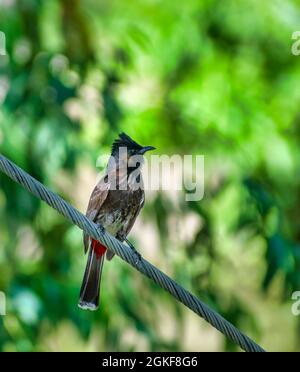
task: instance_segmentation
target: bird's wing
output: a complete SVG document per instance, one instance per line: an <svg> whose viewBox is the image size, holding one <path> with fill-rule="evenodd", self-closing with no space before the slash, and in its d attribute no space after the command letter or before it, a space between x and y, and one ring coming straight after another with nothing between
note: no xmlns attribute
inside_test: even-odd
<svg viewBox="0 0 300 372"><path fill-rule="evenodd" d="M97 217L102 206L107 197L109 189L109 183L105 181L105 177L103 177L98 183L94 189L91 195L88 206L87 210L86 215L91 221L96 221ZM85 253L86 253L89 247L89 237L88 235L84 233L83 237L84 243L84 249Z"/></svg>

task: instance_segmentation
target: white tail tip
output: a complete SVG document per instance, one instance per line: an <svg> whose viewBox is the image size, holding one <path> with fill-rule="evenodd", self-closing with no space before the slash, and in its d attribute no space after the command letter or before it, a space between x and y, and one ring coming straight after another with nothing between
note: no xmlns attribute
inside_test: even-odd
<svg viewBox="0 0 300 372"><path fill-rule="evenodd" d="M81 301L82 302L79 302L78 306L80 309L92 311L96 311L98 308L95 304Z"/></svg>

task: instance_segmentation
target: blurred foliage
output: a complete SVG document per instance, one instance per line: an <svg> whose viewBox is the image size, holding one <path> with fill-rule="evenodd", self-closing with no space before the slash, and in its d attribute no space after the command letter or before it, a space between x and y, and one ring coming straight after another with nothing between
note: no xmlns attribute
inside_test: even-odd
<svg viewBox="0 0 300 372"><path fill-rule="evenodd" d="M103 1L99 0L0 0L0 28L7 38L7 56L0 56L0 151L83 211L96 178L98 156L108 152L111 143L119 131L125 131L143 144L157 146L157 153L205 154L205 198L199 202L185 202L183 194L173 198L165 191L151 195L131 236L146 257L204 300L269 350L300 350L299 319L291 314L291 293L300 289L300 152L299 147L300 129L300 59L291 54L292 32L299 29L300 9L297 0L225 0L192 0L185 2L170 0ZM94 314L81 311L76 306L85 263L80 231L6 177L0 175L0 289L8 295L7 316L0 318L0 351L67 350L196 350L236 350L234 346L155 285L116 258L105 266L100 310Z"/></svg>

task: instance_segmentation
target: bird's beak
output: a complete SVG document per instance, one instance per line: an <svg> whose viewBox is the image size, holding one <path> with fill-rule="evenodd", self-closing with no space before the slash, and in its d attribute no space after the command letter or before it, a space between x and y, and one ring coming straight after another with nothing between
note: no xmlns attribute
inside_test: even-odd
<svg viewBox="0 0 300 372"><path fill-rule="evenodd" d="M148 151L155 150L156 148L152 146L145 146L147 147L143 147L139 152L139 154L143 155Z"/></svg>

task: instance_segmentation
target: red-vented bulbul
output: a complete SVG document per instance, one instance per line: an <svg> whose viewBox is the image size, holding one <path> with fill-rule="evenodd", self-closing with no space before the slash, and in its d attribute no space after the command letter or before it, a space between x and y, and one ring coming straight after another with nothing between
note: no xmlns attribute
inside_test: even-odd
<svg viewBox="0 0 300 372"><path fill-rule="evenodd" d="M140 159L147 151L155 149L151 146L143 147L137 143L124 133L122 133L117 140L113 143L111 157L107 167L105 175L98 183L92 193L88 206L86 216L94 222L102 226L112 235L122 242L125 240L133 225L144 203L144 193L142 185L142 177L140 173L141 161ZM99 304L100 284L102 271L105 255L108 260L113 259L114 253L97 241L84 234L84 246L85 252L89 252L88 258L80 293L79 307L83 309L92 310L96 310Z"/></svg>

